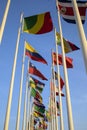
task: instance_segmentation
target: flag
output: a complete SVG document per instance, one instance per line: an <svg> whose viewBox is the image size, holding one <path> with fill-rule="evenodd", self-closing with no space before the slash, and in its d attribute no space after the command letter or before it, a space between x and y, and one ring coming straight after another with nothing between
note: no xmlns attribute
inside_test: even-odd
<svg viewBox="0 0 87 130"><path fill-rule="evenodd" d="M58 54L58 56L57 55L54 51L52 54L53 57L53 61L54 65L57 65L57 58L58 58L58 63L59 65L63 65L62 59L62 55L60 54ZM73 59L69 57L65 57L66 63L66 67L69 68L73 68L73 64L72 63Z"/></svg>
<svg viewBox="0 0 87 130"><path fill-rule="evenodd" d="M58 0L58 4L60 12L61 15L66 22L71 23L76 23L75 20L75 16L74 15L72 1L62 0ZM77 4L78 8L81 18L82 23L84 24L85 22L86 10L87 6L87 2L85 1L77 1Z"/></svg>
<svg viewBox="0 0 87 130"><path fill-rule="evenodd" d="M38 124L37 123L37 119L34 118L34 125Z"/></svg>
<svg viewBox="0 0 87 130"><path fill-rule="evenodd" d="M65 83L64 82L62 78L61 77L60 75L60 89L62 90ZM59 80L58 79L58 75L56 71L55 72L55 79Z"/></svg>
<svg viewBox="0 0 87 130"><path fill-rule="evenodd" d="M34 80L33 81L32 77L30 77L29 82L29 86L33 88L37 88L36 87Z"/></svg>
<svg viewBox="0 0 87 130"><path fill-rule="evenodd" d="M40 100L36 97L34 97L34 101L35 100L41 103L42 103L42 100Z"/></svg>
<svg viewBox="0 0 87 130"><path fill-rule="evenodd" d="M32 88L31 89L31 96L35 98L38 98L39 101L42 102L42 97L38 91L36 89Z"/></svg>
<svg viewBox="0 0 87 130"><path fill-rule="evenodd" d="M36 115L38 117L44 118L44 114L39 112L35 110L34 111L34 115Z"/></svg>
<svg viewBox="0 0 87 130"><path fill-rule="evenodd" d="M27 17L24 18L23 27L23 32L34 34L42 34L47 33L53 30L53 26L52 19L50 13L51 12L46 12L44 13L35 15Z"/></svg>
<svg viewBox="0 0 87 130"><path fill-rule="evenodd" d="M34 99L33 105L34 104L39 107L45 108L44 104L41 103Z"/></svg>
<svg viewBox="0 0 87 130"><path fill-rule="evenodd" d="M35 84L37 90L41 93L42 93L43 89L45 85L45 84L31 76L30 76L33 80Z"/></svg>
<svg viewBox="0 0 87 130"><path fill-rule="evenodd" d="M43 114L44 114L45 110L45 108L43 107L38 107L38 106L34 104L34 110Z"/></svg>
<svg viewBox="0 0 87 130"><path fill-rule="evenodd" d="M29 57L33 60L44 63L45 64L47 64L46 60L33 48L30 44L26 42L25 49L25 55Z"/></svg>
<svg viewBox="0 0 87 130"><path fill-rule="evenodd" d="M51 115L49 111L47 110L45 110L46 116L48 121L51 121Z"/></svg>
<svg viewBox="0 0 87 130"><path fill-rule="evenodd" d="M59 95L58 87L55 86L54 83L51 81L51 92L54 92L54 88L56 93L56 96L58 96ZM61 96L66 96L63 94L62 89L60 90ZM55 101L54 97L52 96L52 94L51 94L52 101ZM55 88L54 87L55 87Z"/></svg>
<svg viewBox="0 0 87 130"><path fill-rule="evenodd" d="M34 75L37 76L43 80L49 80L35 67L30 61L29 69L29 73Z"/></svg>
<svg viewBox="0 0 87 130"><path fill-rule="evenodd" d="M64 38L63 39L64 49L65 53L67 53L77 50L81 49L79 48L74 44ZM56 36L57 44L60 45L61 45L61 42L60 35L57 31Z"/></svg>

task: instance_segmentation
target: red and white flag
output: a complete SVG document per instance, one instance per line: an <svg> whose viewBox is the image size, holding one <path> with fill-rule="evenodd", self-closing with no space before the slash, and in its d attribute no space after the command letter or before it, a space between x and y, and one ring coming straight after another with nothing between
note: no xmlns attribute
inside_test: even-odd
<svg viewBox="0 0 87 130"><path fill-rule="evenodd" d="M62 0L58 0L58 4L61 15L66 22L72 23L76 23L75 20L75 18L73 10L73 6L71 1ZM86 12L87 4L87 2L86 1L77 1L77 4L81 18L83 25L85 21Z"/></svg>

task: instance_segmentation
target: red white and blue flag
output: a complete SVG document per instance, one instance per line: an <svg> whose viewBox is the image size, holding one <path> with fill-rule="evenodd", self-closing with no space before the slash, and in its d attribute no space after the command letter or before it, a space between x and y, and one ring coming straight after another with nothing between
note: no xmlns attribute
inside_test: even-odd
<svg viewBox="0 0 87 130"><path fill-rule="evenodd" d="M58 0L58 4L61 15L66 22L72 23L76 23L75 20L74 11L73 10L73 6L71 1L63 0ZM77 1L77 4L81 18L82 23L84 24L85 20L86 13L87 3L86 1Z"/></svg>

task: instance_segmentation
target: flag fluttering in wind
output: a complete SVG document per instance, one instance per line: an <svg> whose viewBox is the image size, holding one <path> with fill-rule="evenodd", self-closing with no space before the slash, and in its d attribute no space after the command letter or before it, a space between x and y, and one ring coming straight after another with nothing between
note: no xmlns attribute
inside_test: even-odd
<svg viewBox="0 0 87 130"><path fill-rule="evenodd" d="M58 63L59 65L63 65L62 59L62 55L60 54L57 55L54 51L52 54L53 60L54 65L57 65L57 57L58 59ZM66 61L66 67L69 68L73 68L73 64L72 63L73 59L69 57L65 57Z"/></svg>
<svg viewBox="0 0 87 130"><path fill-rule="evenodd" d="M60 89L62 90L65 83L64 82L61 76L60 77ZM55 79L59 80L58 79L58 75L56 71L55 72Z"/></svg>
<svg viewBox="0 0 87 130"><path fill-rule="evenodd" d="M65 53L68 53L74 51L81 49L74 44L64 38L63 39L64 49ZM57 44L60 45L61 45L61 40L60 35L57 31L56 36Z"/></svg>
<svg viewBox="0 0 87 130"><path fill-rule="evenodd" d="M30 76L33 81L34 81L35 87L41 94L43 90L43 89L45 85L45 84L31 76Z"/></svg>
<svg viewBox="0 0 87 130"><path fill-rule="evenodd" d="M30 77L29 82L29 86L33 88L37 88L36 87L34 80L33 81L32 77Z"/></svg>
<svg viewBox="0 0 87 130"><path fill-rule="evenodd" d="M34 104L34 110L43 114L44 114L45 110L45 107L43 106L39 106L36 104Z"/></svg>
<svg viewBox="0 0 87 130"><path fill-rule="evenodd" d="M46 60L33 48L30 44L26 42L25 49L25 55L28 56L33 60L44 63L45 64L47 64Z"/></svg>
<svg viewBox="0 0 87 130"><path fill-rule="evenodd" d="M35 110L34 110L33 114L34 116L44 118L44 114L39 112Z"/></svg>
<svg viewBox="0 0 87 130"><path fill-rule="evenodd" d="M43 114L44 114L45 110L43 107L39 107L36 105L34 105L34 110Z"/></svg>
<svg viewBox="0 0 87 130"><path fill-rule="evenodd" d="M76 23L73 9L72 1L68 0L58 0L58 4L61 15L65 21L69 22L70 23ZM77 3L79 11L81 18L82 23L84 24L86 15L87 2L85 1L77 1Z"/></svg>
<svg viewBox="0 0 87 130"><path fill-rule="evenodd" d="M52 19L50 13L51 12L46 12L44 13L35 15L27 17L24 18L23 27L23 31L27 33L36 34L42 34L47 33L53 30L53 26Z"/></svg>
<svg viewBox="0 0 87 130"><path fill-rule="evenodd" d="M33 104L38 106L39 107L45 108L44 104L41 103L34 99L34 100Z"/></svg>
<svg viewBox="0 0 87 130"><path fill-rule="evenodd" d="M58 86L57 88L55 84L54 86L54 82L53 84L52 80L50 86L51 84L50 88L51 86L51 90L53 93L55 89L56 95L57 96L59 96ZM61 95L61 96L65 96L62 91L63 87L62 87L60 91ZM55 100L52 95L52 100L54 101Z"/></svg>
<svg viewBox="0 0 87 130"><path fill-rule="evenodd" d="M38 98L39 101L42 102L42 97L38 91L36 89L32 88L31 89L31 96L37 98Z"/></svg>
<svg viewBox="0 0 87 130"><path fill-rule="evenodd" d="M37 76L43 80L49 80L35 67L30 61L29 69L28 73L29 71L29 73L34 75Z"/></svg>

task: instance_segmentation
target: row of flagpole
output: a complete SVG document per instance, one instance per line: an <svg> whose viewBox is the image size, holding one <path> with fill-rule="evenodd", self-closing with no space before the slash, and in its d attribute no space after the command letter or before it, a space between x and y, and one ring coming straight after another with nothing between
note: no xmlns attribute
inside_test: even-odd
<svg viewBox="0 0 87 130"><path fill-rule="evenodd" d="M71 102L69 88L68 76L66 67L65 58L65 54L64 50L63 41L62 31L60 19L60 13L58 10L58 20L60 32L61 40L62 52L63 60L64 72L65 84L66 96L67 108L68 120L69 128L70 130L74 130L73 120L72 113ZM18 36L16 45L16 49L15 53L13 66L11 80L10 85L10 89L9 93L8 102L6 114L4 128L4 130L8 130L9 125L10 113L11 108L12 96L13 90L14 80L15 74L16 64L18 51L20 36L21 31L21 27L20 25L18 32ZM87 40L86 40L83 28L81 21L80 16L78 12L77 4L76 4L75 0L72 1L72 2L74 10L75 10L76 21L78 26L79 31L81 39L83 52L85 61L86 68L87 66L87 57L86 59L87 55L86 46ZM23 78L24 68L24 64L23 62L22 68L22 72L20 84L20 92L19 96L18 111L16 126L16 130L19 130L19 126L20 114L21 101L22 89ZM60 90L60 77L58 76L59 95L60 111L60 124L61 130L64 130L63 122L62 107L62 102ZM57 67L58 75L59 73L58 60L57 62ZM3 27L2 29L3 30L4 30L5 22L3 22ZM0 29L0 36L2 37L3 33L2 34L1 36L1 33L2 31L1 32L1 28ZM56 47L56 51L58 54L57 45ZM9 4L10 7L10 0L8 0ZM26 89L28 89L27 85L26 84ZM22 17L21 15L21 20L22 20L23 15ZM5 17L4 19L6 19L6 14ZM24 117L26 117L25 114ZM23 127L22 130L24 130ZM84 45L85 42L85 47ZM23 60L24 62L24 57ZM25 99L26 101L26 96ZM21 21L20 22L21 25ZM27 93L27 90L26 91Z"/></svg>
<svg viewBox="0 0 87 130"><path fill-rule="evenodd" d="M79 35L80 33L81 44L83 53L84 61L86 70L87 72L87 50L86 52L87 45L87 41L84 31L80 16L78 9L78 7L76 1L77 0L72 0L73 7L74 13L74 14L76 17L76 22L78 27ZM6 21L8 14L10 6L11 0L8 0L7 3L6 7L2 21L2 23L0 27L0 43L1 43L3 35L6 22Z"/></svg>

